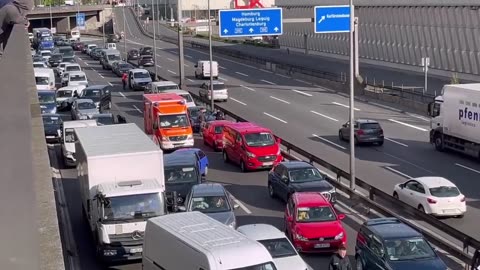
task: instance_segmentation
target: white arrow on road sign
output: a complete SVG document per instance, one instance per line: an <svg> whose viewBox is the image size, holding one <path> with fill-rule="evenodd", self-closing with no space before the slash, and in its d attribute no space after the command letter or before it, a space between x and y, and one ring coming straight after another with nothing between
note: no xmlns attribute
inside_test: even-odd
<svg viewBox="0 0 480 270"><path fill-rule="evenodd" d="M249 30L250 33L253 33L254 30L251 28Z"/></svg>
<svg viewBox="0 0 480 270"><path fill-rule="evenodd" d="M320 20L317 22L320 23L325 20L325 16L322 16Z"/></svg>
<svg viewBox="0 0 480 270"><path fill-rule="evenodd" d="M279 28L277 27L275 27L274 30L276 32L278 32Z"/></svg>
<svg viewBox="0 0 480 270"><path fill-rule="evenodd" d="M226 29L224 29L223 33L224 32L226 35L229 31Z"/></svg>

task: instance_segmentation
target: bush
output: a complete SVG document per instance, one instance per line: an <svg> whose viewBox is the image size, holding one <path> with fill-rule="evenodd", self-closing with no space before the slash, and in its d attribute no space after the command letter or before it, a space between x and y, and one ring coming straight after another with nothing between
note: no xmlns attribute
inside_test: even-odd
<svg viewBox="0 0 480 270"><path fill-rule="evenodd" d="M452 76L451 80L451 84L460 84L460 81L458 77L457 73L453 73Z"/></svg>

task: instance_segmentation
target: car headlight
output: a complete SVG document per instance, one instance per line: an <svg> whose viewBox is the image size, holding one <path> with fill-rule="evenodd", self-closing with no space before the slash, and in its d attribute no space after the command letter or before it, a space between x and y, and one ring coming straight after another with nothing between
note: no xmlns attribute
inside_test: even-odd
<svg viewBox="0 0 480 270"><path fill-rule="evenodd" d="M334 239L337 240L341 240L344 236L344 232L339 233L338 235L336 235Z"/></svg>
<svg viewBox="0 0 480 270"><path fill-rule="evenodd" d="M95 102L95 104L98 108L100 103L100 102Z"/></svg>
<svg viewBox="0 0 480 270"><path fill-rule="evenodd" d="M50 113L55 114L57 111L56 107L52 109Z"/></svg>
<svg viewBox="0 0 480 270"><path fill-rule="evenodd" d="M187 140L193 139L193 135L188 135L187 138Z"/></svg>
<svg viewBox="0 0 480 270"><path fill-rule="evenodd" d="M66 156L73 157L74 153L69 151L66 151Z"/></svg>
<svg viewBox="0 0 480 270"><path fill-rule="evenodd" d="M166 137L162 137L162 141L169 141L169 138L165 136Z"/></svg>
<svg viewBox="0 0 480 270"><path fill-rule="evenodd" d="M308 239L300 234L298 233L296 233L295 236L297 240L304 241L308 241Z"/></svg>
<svg viewBox="0 0 480 270"><path fill-rule="evenodd" d="M236 225L236 223L234 220L232 223L228 224L228 226L234 229L235 229Z"/></svg>
<svg viewBox="0 0 480 270"><path fill-rule="evenodd" d="M279 146L276 156L277 154L277 156L281 155L281 150Z"/></svg>
<svg viewBox="0 0 480 270"><path fill-rule="evenodd" d="M256 157L255 154L254 154L250 152L246 151L247 156L250 158L255 158Z"/></svg>

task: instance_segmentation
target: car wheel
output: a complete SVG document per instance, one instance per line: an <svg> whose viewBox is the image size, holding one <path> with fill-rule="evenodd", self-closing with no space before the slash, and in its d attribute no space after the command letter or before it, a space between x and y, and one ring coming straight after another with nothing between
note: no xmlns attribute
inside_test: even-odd
<svg viewBox="0 0 480 270"><path fill-rule="evenodd" d="M426 213L424 207L421 205L419 205L418 208L418 210L424 213Z"/></svg>
<svg viewBox="0 0 480 270"><path fill-rule="evenodd" d="M435 146L436 150L442 152L444 149L444 144L443 139L441 135L436 135L435 138Z"/></svg>
<svg viewBox="0 0 480 270"><path fill-rule="evenodd" d="M240 163L240 168L242 172L247 172L247 169L243 160L241 160Z"/></svg>
<svg viewBox="0 0 480 270"><path fill-rule="evenodd" d="M360 258L358 256L355 258L356 262L356 270L363 270L363 264Z"/></svg>
<svg viewBox="0 0 480 270"><path fill-rule="evenodd" d="M273 187L271 184L268 184L268 192L270 197L273 198L275 197L275 195Z"/></svg>
<svg viewBox="0 0 480 270"><path fill-rule="evenodd" d="M381 146L384 144L384 140L380 140L382 141L378 142L378 145Z"/></svg>
<svg viewBox="0 0 480 270"><path fill-rule="evenodd" d="M133 89L132 88L131 80L128 80L129 89Z"/></svg>
<svg viewBox="0 0 480 270"><path fill-rule="evenodd" d="M340 129L339 134L339 139L340 141L344 141L345 140L343 136L343 133Z"/></svg>
<svg viewBox="0 0 480 270"><path fill-rule="evenodd" d="M399 200L399 197L396 191L395 193L394 191L393 196L394 198L398 200Z"/></svg>
<svg viewBox="0 0 480 270"><path fill-rule="evenodd" d="M208 166L206 166L204 172L204 176L206 177L208 173Z"/></svg>
<svg viewBox="0 0 480 270"><path fill-rule="evenodd" d="M226 151L223 151L223 156L222 154L224 162L227 163L229 162L228 153L227 155Z"/></svg>
<svg viewBox="0 0 480 270"><path fill-rule="evenodd" d="M354 144L357 145L359 144L358 138L355 136L354 139Z"/></svg>

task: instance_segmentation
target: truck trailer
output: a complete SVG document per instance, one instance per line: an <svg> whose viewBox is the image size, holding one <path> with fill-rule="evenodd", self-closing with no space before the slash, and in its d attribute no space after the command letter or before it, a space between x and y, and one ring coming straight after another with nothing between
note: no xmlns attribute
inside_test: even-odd
<svg viewBox="0 0 480 270"><path fill-rule="evenodd" d="M84 214L92 234L96 247L97 256L105 263L134 260L142 258L144 232L147 219L165 214L165 199L164 195L165 187L163 163L163 152L134 124L121 124L84 128L75 130L77 141L77 169Z"/></svg>
<svg viewBox="0 0 480 270"><path fill-rule="evenodd" d="M463 153L480 159L480 83L475 84L467 84L445 85L440 96L436 97L434 102L431 102L428 106L428 112L431 117L430 137L430 141L438 151L443 151L447 149Z"/></svg>

